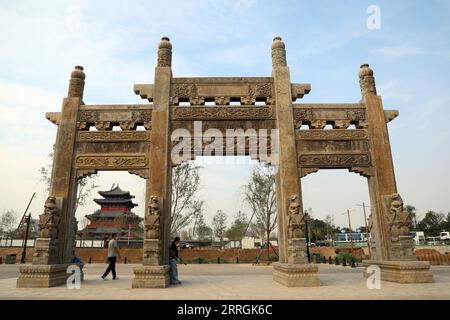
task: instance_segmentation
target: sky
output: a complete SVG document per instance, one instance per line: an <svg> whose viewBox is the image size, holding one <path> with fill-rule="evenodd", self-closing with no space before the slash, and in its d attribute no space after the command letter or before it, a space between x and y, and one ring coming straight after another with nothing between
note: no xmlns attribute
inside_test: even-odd
<svg viewBox="0 0 450 320"><path fill-rule="evenodd" d="M56 126L45 119L45 112L60 111L63 97L67 94L69 76L75 65L83 65L87 76L84 97L85 104L146 103L133 93L134 83L153 83L157 46L162 36L169 36L173 47L173 76L271 76L270 44L275 36L281 36L286 44L287 56L292 82L312 84L311 93L298 102L311 103L325 103L359 102L360 98L358 74L360 64L369 63L374 70L378 93L383 98L384 109L398 109L401 115L388 125L398 188L406 204L416 205L420 216L428 210L450 212L449 182L450 144L450 79L450 1L273 1L251 0L217 1L12 1L0 0L0 116L3 122L0 137L0 212L11 208L21 216L33 191L38 195L29 208L35 218L42 213L46 196L45 187L40 181L38 169L49 162L48 156L56 136ZM369 201L367 184L364 178L353 173L332 170L315 172L302 180L304 208L312 208L313 216L319 218L332 215L336 224L343 226L347 225L346 210L350 208L354 225L363 225L362 209L355 204ZM242 203L242 187L247 181L255 162L245 160L232 164L202 163L200 196L206 199L206 218L210 222L215 211L221 209L227 213L230 222L238 210L248 211ZM102 172L96 182L107 190L114 182L136 195L136 213L143 216L143 179L126 173ZM375 4L380 10L380 29L369 29L366 22L370 15L366 9ZM92 202L76 211L78 219L96 209L96 204Z"/></svg>

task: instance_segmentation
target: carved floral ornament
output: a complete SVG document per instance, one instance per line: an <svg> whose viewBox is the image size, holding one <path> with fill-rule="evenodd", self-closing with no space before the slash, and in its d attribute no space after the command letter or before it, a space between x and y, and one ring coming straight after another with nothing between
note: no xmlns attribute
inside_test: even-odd
<svg viewBox="0 0 450 320"><path fill-rule="evenodd" d="M172 104L177 105L182 101L189 102L193 105L204 105L206 100L210 100L213 99L217 105L229 105L231 100L239 99L242 105L251 105L255 104L255 101L259 99L264 99L267 104L274 104L274 91L272 82L264 82L262 83L253 83L233 84L234 87L240 88L240 90L244 93L240 95L232 94L226 94L227 90L223 91L220 87L211 83L200 84L192 83L173 83L171 89ZM199 93L199 87L206 87L212 92L207 96ZM223 83L225 87L231 85L227 83Z"/></svg>
<svg viewBox="0 0 450 320"><path fill-rule="evenodd" d="M299 157L299 166L305 166L329 168L348 168L356 166L371 166L371 159L369 154L333 154L329 155L325 154L304 154Z"/></svg>
<svg viewBox="0 0 450 320"><path fill-rule="evenodd" d="M78 115L77 126L78 130L88 130L90 126L94 125L99 130L111 130L113 125L119 125L122 130L135 130L138 125L142 124L147 130L151 129L152 110L115 110L109 109L111 110L81 110Z"/></svg>
<svg viewBox="0 0 450 320"><path fill-rule="evenodd" d="M82 142L98 142L102 141L106 142L121 141L150 141L150 132L146 131L109 131L97 132L79 131L77 135L77 141Z"/></svg>
<svg viewBox="0 0 450 320"><path fill-rule="evenodd" d="M298 105L304 108L294 108L295 127L299 128L304 124L308 124L311 129L323 129L328 123L332 124L334 129L347 129L351 124L355 124L359 128L367 128L367 122L365 110L361 109L355 109L348 105L348 107L352 109L338 108L335 109L327 107L329 105L315 105L309 108L307 107L311 105Z"/></svg>
<svg viewBox="0 0 450 320"><path fill-rule="evenodd" d="M77 168L110 169L118 169L139 168L148 166L148 161L147 156L143 155L125 156L127 155L80 155L76 157L75 164Z"/></svg>
<svg viewBox="0 0 450 320"><path fill-rule="evenodd" d="M273 116L273 110L271 106L257 107L247 107L232 106L228 107L175 107L173 110L173 120L194 120L203 119L207 120L220 119L226 120L247 119L271 119Z"/></svg>
<svg viewBox="0 0 450 320"><path fill-rule="evenodd" d="M294 117L296 121L307 120L305 121L310 121L319 119L323 119L323 114L330 114L330 119L325 120L335 120L331 117L339 117L346 120L355 121L366 120L366 115L364 110L356 109L358 110L347 110L337 109L333 110L328 108L324 109L319 108L315 109L302 109L296 108L294 111Z"/></svg>
<svg viewBox="0 0 450 320"><path fill-rule="evenodd" d="M367 131L363 129L357 130L300 130L297 134L297 138L304 140L356 140L367 139L368 137Z"/></svg>

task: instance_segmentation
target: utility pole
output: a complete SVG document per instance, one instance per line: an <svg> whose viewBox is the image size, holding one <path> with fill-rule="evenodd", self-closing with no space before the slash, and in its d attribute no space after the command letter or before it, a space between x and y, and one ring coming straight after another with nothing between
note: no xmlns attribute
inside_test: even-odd
<svg viewBox="0 0 450 320"><path fill-rule="evenodd" d="M23 223L26 221L26 215L29 208L36 194L36 192L34 192L31 197L27 206L22 217L16 230L16 232L19 231L22 224ZM11 245L12 243L13 235L12 233L11 240Z"/></svg>
<svg viewBox="0 0 450 320"><path fill-rule="evenodd" d="M128 248L129 246L130 240L130 236L131 228L130 223L128 223L129 228L128 229Z"/></svg>
<svg viewBox="0 0 450 320"><path fill-rule="evenodd" d="M362 205L358 204L355 205L360 206L364 207L363 208L364 215L365 229L365 235L368 247L369 255L369 259L371 259L371 250L369 238L368 233L368 227L367 222L366 211L365 202L363 202Z"/></svg>
<svg viewBox="0 0 450 320"><path fill-rule="evenodd" d="M351 226L350 209L347 209L347 212L342 214L347 214L348 218L349 232L350 236L351 250L352 255L354 250L353 247L354 247L353 244L352 230Z"/></svg>
<svg viewBox="0 0 450 320"><path fill-rule="evenodd" d="M21 263L25 263L26 261L26 255L27 243L29 231L31 220L31 212L26 219L27 226L26 228L24 244L23 249L21 260Z"/></svg>
<svg viewBox="0 0 450 320"><path fill-rule="evenodd" d="M22 219L21 219L18 227L17 229L18 231L23 221L25 221L26 217L26 214L36 194L36 192L34 192L31 197L22 217Z"/></svg>
<svg viewBox="0 0 450 320"><path fill-rule="evenodd" d="M308 263L311 263L310 255L309 244L309 235L308 230L309 232L308 225L308 213L305 209L304 216L305 214L305 229L306 241L306 245L307 253Z"/></svg>

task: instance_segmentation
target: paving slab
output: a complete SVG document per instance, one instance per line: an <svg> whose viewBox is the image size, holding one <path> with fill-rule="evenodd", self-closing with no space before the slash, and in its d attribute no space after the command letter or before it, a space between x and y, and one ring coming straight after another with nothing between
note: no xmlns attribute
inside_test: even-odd
<svg viewBox="0 0 450 320"><path fill-rule="evenodd" d="M179 273L182 284L164 289L132 289L133 269L138 265L128 264L121 264L117 265L118 280L103 280L99 277L107 266L106 264L87 264L84 269L85 277L80 289L69 289L65 286L50 288L15 288L19 265L0 265L0 299L87 299L91 300L106 299L132 299L139 300L148 299L152 300L165 299L177 300L246 299L359 299L450 299L450 266L431 266L436 283L418 284L401 284L382 281L380 289L368 289L364 278L362 268L354 268L331 265L319 265L319 272L321 283L321 287L295 288L288 288L272 281L272 266L253 266L249 264L221 264L179 265Z"/></svg>

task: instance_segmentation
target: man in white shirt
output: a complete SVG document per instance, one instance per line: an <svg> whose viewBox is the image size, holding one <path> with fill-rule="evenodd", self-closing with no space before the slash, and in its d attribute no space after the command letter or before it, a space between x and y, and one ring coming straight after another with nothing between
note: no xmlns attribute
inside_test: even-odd
<svg viewBox="0 0 450 320"><path fill-rule="evenodd" d="M115 266L117 258L118 257L120 258L117 241L116 239L117 235L118 234L114 233L112 235L112 240L109 242L108 247L108 259L109 265L105 272L102 276L101 278L105 280L110 271L112 272L113 280L117 280Z"/></svg>

